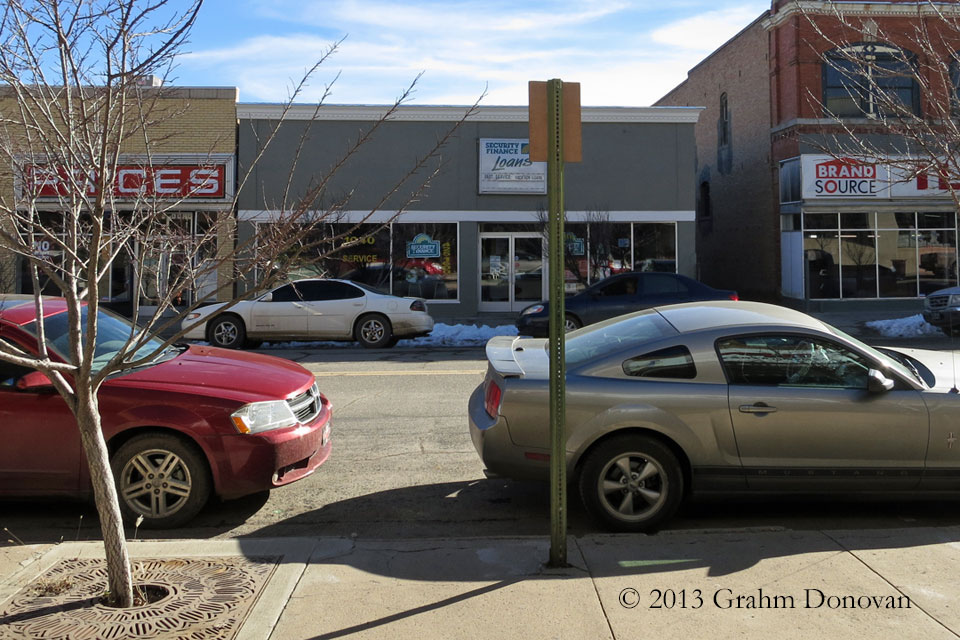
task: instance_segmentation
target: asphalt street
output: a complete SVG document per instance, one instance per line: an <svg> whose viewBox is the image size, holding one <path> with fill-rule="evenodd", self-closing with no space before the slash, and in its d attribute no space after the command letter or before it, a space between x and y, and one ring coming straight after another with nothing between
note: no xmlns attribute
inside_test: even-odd
<svg viewBox="0 0 960 640"><path fill-rule="evenodd" d="M137 531L138 538L228 538L240 536L343 536L399 538L481 536L549 535L547 485L486 478L467 431L466 404L471 391L482 381L486 365L482 349L399 349L375 351L344 347L331 349L266 349L269 353L300 362L316 375L321 389L334 404L334 448L330 459L311 477L275 491L225 503L214 501L188 527L171 531ZM688 504L669 525L670 530L812 530L826 528L876 529L960 524L957 502L905 500L879 496L875 500L773 499L732 499ZM65 501L7 502L1 503L0 527L27 543L100 539L99 528L91 504ZM577 535L595 531L573 494L569 503L570 532Z"/></svg>

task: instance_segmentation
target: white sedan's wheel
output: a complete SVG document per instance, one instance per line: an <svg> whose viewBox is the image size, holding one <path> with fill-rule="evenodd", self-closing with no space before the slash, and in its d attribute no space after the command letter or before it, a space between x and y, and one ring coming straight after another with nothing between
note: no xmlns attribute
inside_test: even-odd
<svg viewBox="0 0 960 640"><path fill-rule="evenodd" d="M377 348L391 346L392 335L392 328L388 319L382 315L376 314L370 314L360 318L357 324L355 332L355 337L360 344L366 348Z"/></svg>

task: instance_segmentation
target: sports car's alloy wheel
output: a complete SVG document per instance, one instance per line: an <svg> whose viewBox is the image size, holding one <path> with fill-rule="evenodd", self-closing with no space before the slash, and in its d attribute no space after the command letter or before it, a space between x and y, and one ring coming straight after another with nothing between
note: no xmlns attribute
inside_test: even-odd
<svg viewBox="0 0 960 640"><path fill-rule="evenodd" d="M242 321L238 318L233 316L223 316L215 320L211 326L208 333L209 341L217 347L226 348L240 348L244 343L246 338L245 331Z"/></svg>
<svg viewBox="0 0 960 640"><path fill-rule="evenodd" d="M566 315L564 321L564 328L565 332L569 332L581 328L581 323L574 317L570 315Z"/></svg>
<svg viewBox="0 0 960 640"><path fill-rule="evenodd" d="M195 448L174 436L163 434L146 434L132 439L119 448L112 461L122 512L130 522L143 515L145 526L163 528L178 526L192 518L208 500L210 489L209 473L205 462Z"/></svg>
<svg viewBox="0 0 960 640"><path fill-rule="evenodd" d="M370 315L362 318L357 326L356 335L357 340L366 348L374 348L392 346L391 342L392 338L392 329L390 323L385 317L377 315Z"/></svg>
<svg viewBox="0 0 960 640"><path fill-rule="evenodd" d="M674 454L663 443L645 436L632 435L616 437L603 443L590 453L584 463L580 479L580 492L585 505L592 514L612 529L627 531L646 531L654 529L673 514L679 506L683 492L683 481L679 463Z"/></svg>

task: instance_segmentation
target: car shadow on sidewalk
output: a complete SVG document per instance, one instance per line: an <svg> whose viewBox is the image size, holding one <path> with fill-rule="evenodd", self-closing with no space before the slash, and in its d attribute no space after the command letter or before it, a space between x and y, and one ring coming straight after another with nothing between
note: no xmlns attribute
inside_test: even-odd
<svg viewBox="0 0 960 640"><path fill-rule="evenodd" d="M709 575L723 575L748 569L765 559L809 553L872 548L918 547L935 543L960 542L960 517L956 501L805 497L789 498L731 498L690 503L661 531L654 534L609 534L594 527L575 495L568 495L568 539L595 542L599 540L636 549L638 557L655 558L657 549L687 549L685 562L676 564L676 569L707 567ZM398 488L348 499L268 525L240 539L274 537L287 536L341 538L351 550L359 543L373 541L421 545L423 550L431 549L430 539L476 547L497 546L497 540L531 537L541 547L550 541L547 485L497 479L488 479ZM435 572L423 563L386 563L379 567L364 560L363 569L398 578L447 580L457 577L447 564ZM671 563L626 563L602 569L610 575L629 575L673 570ZM711 549L712 541L737 548L737 553L718 553ZM349 549L329 562L352 562ZM459 580L479 579L467 570ZM756 539L769 541L758 545Z"/></svg>

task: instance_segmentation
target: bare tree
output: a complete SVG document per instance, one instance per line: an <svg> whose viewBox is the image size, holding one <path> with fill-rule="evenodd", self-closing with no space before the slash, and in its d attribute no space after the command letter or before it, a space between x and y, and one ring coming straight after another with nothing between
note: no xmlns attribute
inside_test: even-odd
<svg viewBox="0 0 960 640"><path fill-rule="evenodd" d="M360 133L341 161L299 194L288 188L279 207L281 216L241 242L236 238L235 203L227 203L221 214L199 215L193 228L172 213L210 184L203 171L215 171L214 159L199 163L200 178L178 194L161 194L150 179L165 165L161 154L177 142L177 120L192 108L161 86L141 87L143 77L167 77L197 18L202 0L185 4L159 0L9 0L0 18L0 131L0 250L17 256L32 287L37 318L44 318L44 290L53 289L67 301L68 341L55 347L47 341L44 321L36 322L37 354L0 340L0 360L35 369L48 378L76 418L93 486L108 565L110 601L121 607L132 605L132 580L119 504L102 429L97 393L107 378L149 362L184 334L180 321L200 305L215 301L231 306L260 286L268 286L285 277L294 264L319 260L332 250L331 237L318 231L339 216L351 194L331 199L326 189L336 171L365 145L409 97L413 84L379 120ZM125 264L134 325L123 339L105 354L97 351L101 304L111 270ZM439 153L462 120L413 161L384 199L399 194L406 205L420 197L441 167ZM118 174L133 166L142 183L130 193L117 194ZM319 65L337 49L335 43L289 92L291 106ZM260 144L261 154L274 138L283 118ZM306 141L306 133L291 160L291 176ZM151 313L143 313L142 301L149 302ZM236 193L247 183L242 174ZM406 209L393 207L398 217ZM10 283L9 271L0 280Z"/></svg>

